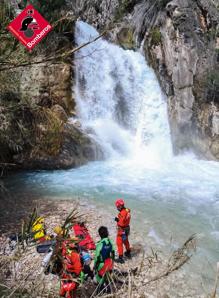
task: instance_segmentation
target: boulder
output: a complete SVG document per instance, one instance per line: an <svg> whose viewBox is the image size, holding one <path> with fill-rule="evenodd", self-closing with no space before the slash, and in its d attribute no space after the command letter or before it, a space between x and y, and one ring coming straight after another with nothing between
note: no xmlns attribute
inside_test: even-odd
<svg viewBox="0 0 219 298"><path fill-rule="evenodd" d="M64 125L64 129L62 135L63 142L61 146L60 150L58 154L52 156L42 152L39 156L34 156L28 153L14 156L14 161L18 164L23 168L28 169L43 169L47 170L60 169L66 169L83 165L90 161L99 160L103 159L104 155L99 144L93 139L89 136L85 134L85 132L76 127L72 124L68 122Z"/></svg>

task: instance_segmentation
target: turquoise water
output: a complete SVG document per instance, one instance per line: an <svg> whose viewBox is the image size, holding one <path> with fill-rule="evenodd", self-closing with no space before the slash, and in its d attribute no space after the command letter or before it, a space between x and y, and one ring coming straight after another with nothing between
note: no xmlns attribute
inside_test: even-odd
<svg viewBox="0 0 219 298"><path fill-rule="evenodd" d="M84 197L101 208L113 210L116 197L123 197L126 201L128 206L132 209L133 223L135 230L139 231L143 238L151 244L167 250L178 246L191 235L195 233L198 239L197 268L209 266L209 273L212 269L208 262L210 262L214 267L219 258L219 164L214 162L199 161L189 156L175 158L171 162L156 169L150 168L131 166L130 161L125 160L94 162L77 169L50 172L44 171L21 174L16 175L5 181L7 186L13 193L30 194L30 193L57 199L67 198Z"/></svg>

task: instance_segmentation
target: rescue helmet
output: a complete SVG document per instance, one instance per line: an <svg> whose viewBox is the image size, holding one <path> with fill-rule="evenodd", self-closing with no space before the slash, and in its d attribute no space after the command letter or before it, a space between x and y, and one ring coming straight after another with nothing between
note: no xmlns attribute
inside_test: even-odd
<svg viewBox="0 0 219 298"><path fill-rule="evenodd" d="M63 233L62 227L61 229L61 226L57 226L53 229L54 233L57 233L55 234L59 235Z"/></svg>
<svg viewBox="0 0 219 298"><path fill-rule="evenodd" d="M125 203L123 199L117 199L115 203L115 206L118 208L124 207Z"/></svg>

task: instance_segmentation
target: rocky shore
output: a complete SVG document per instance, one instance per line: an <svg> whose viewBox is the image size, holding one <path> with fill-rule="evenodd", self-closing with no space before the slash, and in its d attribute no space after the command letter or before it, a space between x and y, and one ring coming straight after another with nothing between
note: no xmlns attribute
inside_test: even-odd
<svg viewBox="0 0 219 298"><path fill-rule="evenodd" d="M139 297L148 297L152 298L163 297L189 297L193 298L198 297L206 297L207 293L197 281L188 277L186 272L180 264L183 259L178 263L174 263L176 256L167 258L155 248L145 251L143 245L138 241L139 237L133 226L130 239L133 251L133 256L131 260L127 260L124 265L115 265L116 269L128 272L128 270L138 268L137 274L132 276L128 282L127 286L118 290L114 297ZM24 211L19 214L16 221L16 215L12 220L13 212L8 213L8 220L3 226L1 223L0 253L1 271L0 280L2 293L0 297L8 297L7 295L11 295L10 297L19 297L20 293L24 297L58 297L59 289L59 280L57 276L51 275L44 275L42 264L41 266L43 256L37 253L35 247L28 247L24 252L10 251L7 241L7 236L11 233L18 230L20 223L20 218L27 216L28 208L23 208L20 204L19 209ZM39 213L46 218L46 225L48 233L52 233L55 226L62 223L73 207L77 205L78 211L85 216L89 230L95 241L98 240L97 230L100 225L104 225L109 228L110 236L115 241L116 231L115 224L113 219L115 214L100 209L93 205L91 207L87 201L82 199L78 200L42 200L36 199L29 203L29 207L37 204ZM91 297L95 287L91 281L81 286L79 290L79 297ZM28 204L28 200L24 201L24 205Z"/></svg>

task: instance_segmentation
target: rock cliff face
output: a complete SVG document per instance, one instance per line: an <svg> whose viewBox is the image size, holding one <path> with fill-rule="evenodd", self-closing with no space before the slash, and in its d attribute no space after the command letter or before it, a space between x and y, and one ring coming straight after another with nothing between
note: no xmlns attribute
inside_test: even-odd
<svg viewBox="0 0 219 298"><path fill-rule="evenodd" d="M100 29L107 28L113 28L112 33L107 36L110 40L119 44L126 49L134 49L143 45L146 58L155 71L168 100L169 116L173 144L175 153L191 149L201 156L210 159L219 159L219 97L218 55L219 48L217 31L219 19L218 1L196 0L158 0L154 1L150 0L136 1L123 0L103 1L94 0L86 1L77 0L74 7L74 13L84 20Z"/></svg>
<svg viewBox="0 0 219 298"><path fill-rule="evenodd" d="M20 95L27 98L31 99L32 104L42 105L50 107L56 104L64 108L67 113L70 114L74 111L74 101L71 90L72 84L72 69L70 64L64 64L44 63L40 65L32 65L31 67L27 67L22 71L20 79ZM39 60L43 59L43 57L38 57Z"/></svg>
<svg viewBox="0 0 219 298"><path fill-rule="evenodd" d="M219 20L218 10L215 6L213 2L201 0L194 1L186 0L173 0L166 3L160 11L156 13L156 7L152 8L156 17L151 21L150 26L144 26L144 21L140 22L141 26L135 26L139 39L143 37L146 56L154 69L168 98L169 116L173 143L176 154L183 150L192 149L198 154L210 159L219 159L219 122L218 118L219 112L219 96L218 92L219 78L217 73L218 69L217 61L218 57L217 38L217 31ZM134 19L142 15L142 10L145 11L144 18L150 18L150 11L148 11L148 0L137 7L134 15Z"/></svg>

